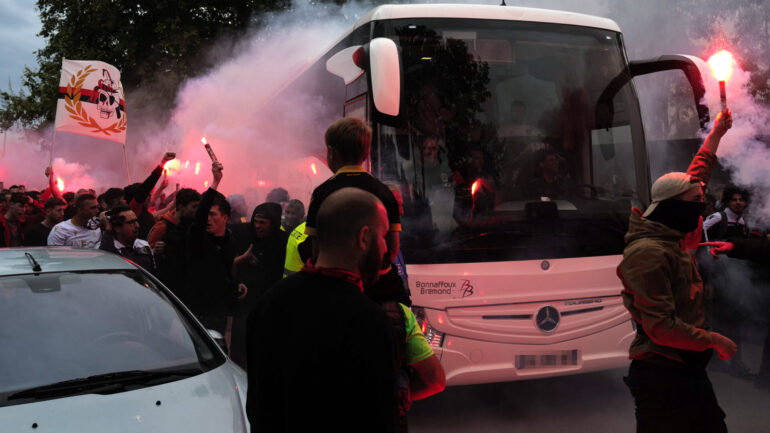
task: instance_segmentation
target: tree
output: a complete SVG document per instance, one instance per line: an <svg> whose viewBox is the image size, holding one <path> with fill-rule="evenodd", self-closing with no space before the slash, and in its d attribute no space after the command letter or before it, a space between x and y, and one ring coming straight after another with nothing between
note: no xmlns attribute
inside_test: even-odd
<svg viewBox="0 0 770 433"><path fill-rule="evenodd" d="M37 4L42 22L40 36L46 39L46 46L37 52L37 69L25 68L22 81L23 90L15 94L11 91L0 93L0 117L31 127L39 127L54 120L62 58L102 60L121 69L123 89L130 91L139 87L152 89L157 103L163 108L170 108L180 83L186 79L204 72L212 66L212 57L201 55L218 40L234 40L253 24L260 24L258 14L287 7L291 0L236 0L221 2L192 0L38 0Z"/></svg>

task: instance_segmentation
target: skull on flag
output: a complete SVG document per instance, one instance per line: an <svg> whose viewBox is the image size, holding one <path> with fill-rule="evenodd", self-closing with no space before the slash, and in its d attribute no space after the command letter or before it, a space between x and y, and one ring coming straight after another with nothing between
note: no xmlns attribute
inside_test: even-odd
<svg viewBox="0 0 770 433"><path fill-rule="evenodd" d="M119 119L121 118L120 95L117 89L115 89L115 84L107 70L103 68L103 78L99 80L98 84L94 89L94 95L101 118L108 119L112 118L113 114Z"/></svg>

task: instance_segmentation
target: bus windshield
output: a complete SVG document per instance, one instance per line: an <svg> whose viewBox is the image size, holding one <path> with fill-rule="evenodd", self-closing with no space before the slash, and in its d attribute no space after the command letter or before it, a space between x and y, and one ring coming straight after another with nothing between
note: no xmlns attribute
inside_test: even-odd
<svg viewBox="0 0 770 433"><path fill-rule="evenodd" d="M626 62L621 35L613 31L557 24L461 19L401 19L376 22L373 35L394 39L402 55L405 121L397 126L379 125L372 155L372 172L381 179L398 185L404 200L402 248L409 263L453 263L544 259L621 254L631 205L636 204L638 174L647 167L643 160L643 135L637 99L630 84L619 90L609 105L611 123L596 124L597 101L608 83L623 70Z"/></svg>

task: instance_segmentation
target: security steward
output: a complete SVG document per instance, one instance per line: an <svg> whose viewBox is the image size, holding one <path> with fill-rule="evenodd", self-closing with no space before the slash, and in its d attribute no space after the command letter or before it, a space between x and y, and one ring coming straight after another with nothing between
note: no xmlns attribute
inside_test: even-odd
<svg viewBox="0 0 770 433"><path fill-rule="evenodd" d="M306 240L308 236L305 232L306 226L306 222L303 222L293 229L289 235L286 247L286 253L283 277L285 278L288 276L300 271L304 265L304 263L300 255L299 246L301 244Z"/></svg>

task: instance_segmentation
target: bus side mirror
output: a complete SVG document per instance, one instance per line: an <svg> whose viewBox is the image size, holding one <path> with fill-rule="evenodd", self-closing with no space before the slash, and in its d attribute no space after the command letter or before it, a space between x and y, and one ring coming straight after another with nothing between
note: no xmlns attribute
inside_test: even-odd
<svg viewBox="0 0 770 433"><path fill-rule="evenodd" d="M375 110L385 116L396 117L400 114L401 91L401 74L400 57L398 48L393 40L385 38L375 38L368 45L368 70L370 78L370 89Z"/></svg>
<svg viewBox="0 0 770 433"><path fill-rule="evenodd" d="M403 78L399 48L393 40L386 38L375 38L365 45L349 47L338 52L327 61L326 65L327 71L342 78L347 86L358 80L365 71L366 75L368 96L372 102L372 112L369 117L375 122L396 126L403 120L402 93Z"/></svg>

